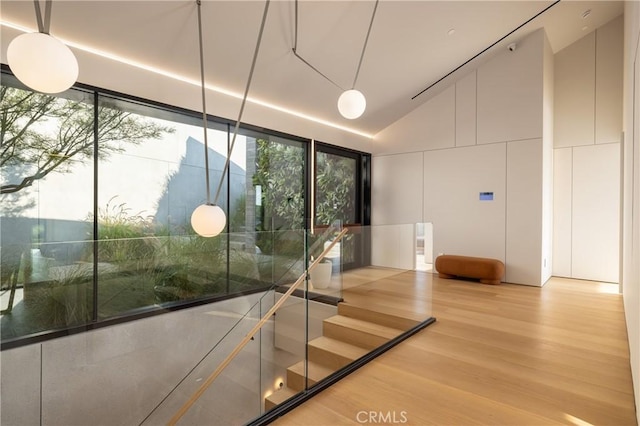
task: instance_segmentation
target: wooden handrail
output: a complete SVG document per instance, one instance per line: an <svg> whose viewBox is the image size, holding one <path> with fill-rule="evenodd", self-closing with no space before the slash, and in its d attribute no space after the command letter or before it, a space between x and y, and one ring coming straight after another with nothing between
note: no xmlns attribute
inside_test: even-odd
<svg viewBox="0 0 640 426"><path fill-rule="evenodd" d="M168 422L168 426L174 426L203 394L226 367L264 325L268 320L280 307L305 279L308 273L316 267L316 266L344 236L349 229L343 228L342 230L317 258L311 264L288 290L247 334L239 344L234 349L219 365L184 404Z"/></svg>

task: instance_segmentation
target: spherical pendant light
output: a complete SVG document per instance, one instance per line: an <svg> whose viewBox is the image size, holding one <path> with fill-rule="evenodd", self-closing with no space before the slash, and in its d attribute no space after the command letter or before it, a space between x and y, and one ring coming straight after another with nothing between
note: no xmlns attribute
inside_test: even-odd
<svg viewBox="0 0 640 426"><path fill-rule="evenodd" d="M38 32L23 34L13 39L8 47L7 54L8 63L12 71L19 80L33 90L49 94L59 93L68 89L76 82L78 75L78 63L72 51L63 43L48 34Z"/></svg>
<svg viewBox="0 0 640 426"><path fill-rule="evenodd" d="M338 100L338 110L342 116L348 119L354 119L360 117L366 109L366 100L363 94L359 90L351 89L343 92Z"/></svg>
<svg viewBox="0 0 640 426"><path fill-rule="evenodd" d="M195 232L201 236L206 237L213 237L219 235L226 226L226 216L223 210L219 206L210 204L202 204L193 211L191 218L191 224Z"/></svg>

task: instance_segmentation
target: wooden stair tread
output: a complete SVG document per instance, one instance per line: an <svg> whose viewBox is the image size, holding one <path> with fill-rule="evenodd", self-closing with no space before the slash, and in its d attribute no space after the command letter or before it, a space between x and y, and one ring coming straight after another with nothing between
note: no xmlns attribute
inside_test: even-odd
<svg viewBox="0 0 640 426"><path fill-rule="evenodd" d="M283 387L265 398L265 410L269 410L274 407L284 402L290 398L298 394L299 392L292 389L288 387Z"/></svg>
<svg viewBox="0 0 640 426"><path fill-rule="evenodd" d="M394 338L403 332L403 330L382 325L363 320L362 320L341 315L335 315L324 320L324 322L351 329L361 331L390 339Z"/></svg>
<svg viewBox="0 0 640 426"><path fill-rule="evenodd" d="M309 387L314 385L321 380L333 373L335 369L310 361L307 362L307 371L305 377L305 361L303 360L295 364L287 369L287 385L295 391L301 391L305 389L305 385Z"/></svg>
<svg viewBox="0 0 640 426"><path fill-rule="evenodd" d="M313 381L316 382L321 380L334 372L332 368L310 361L307 364L308 371L307 372L308 378ZM304 360L295 364L287 369L287 370L295 373L304 377L305 373L305 362Z"/></svg>
<svg viewBox="0 0 640 426"><path fill-rule="evenodd" d="M406 313L392 308L390 309L383 306L376 305L372 306L363 306L347 302L343 302L338 305L338 314L349 317L367 321L393 328L404 330L408 330L420 324L422 320L406 314Z"/></svg>
<svg viewBox="0 0 640 426"><path fill-rule="evenodd" d="M341 315L337 315L323 320L323 335L338 340L344 341L370 350L380 346L404 332L400 329L394 328L362 320Z"/></svg>
<svg viewBox="0 0 640 426"><path fill-rule="evenodd" d="M367 349L342 341L323 336L321 336L309 342L309 345L315 347L331 352L347 357L354 360L363 356L369 352Z"/></svg>
<svg viewBox="0 0 640 426"><path fill-rule="evenodd" d="M280 404L298 392L303 391L306 386L311 387L340 369L367 354L373 349L378 347L393 339L427 319L431 310L430 300L423 294L411 288L404 292L408 296L399 300L396 294L398 289L394 285L394 293L385 288L377 288L373 284L359 287L355 289L346 289L343 293L345 301L338 304L338 314L323 320L322 336L315 338L307 343L308 362L301 361L286 369L286 388L280 390L265 399L265 408L269 409L273 406ZM406 297L414 301L412 307L414 311L406 311Z"/></svg>
<svg viewBox="0 0 640 426"><path fill-rule="evenodd" d="M322 336L312 340L308 344L308 354L309 360L328 367L336 371L365 355L369 350L362 347L351 344L344 341Z"/></svg>
<svg viewBox="0 0 640 426"><path fill-rule="evenodd" d="M379 297L374 297L370 294L351 291L345 291L343 294L344 303L365 308L379 312L395 315L419 321L426 320L430 316L431 308L430 300L420 300L414 299L413 309L408 311L405 300L399 300L395 302L388 297L381 298Z"/></svg>

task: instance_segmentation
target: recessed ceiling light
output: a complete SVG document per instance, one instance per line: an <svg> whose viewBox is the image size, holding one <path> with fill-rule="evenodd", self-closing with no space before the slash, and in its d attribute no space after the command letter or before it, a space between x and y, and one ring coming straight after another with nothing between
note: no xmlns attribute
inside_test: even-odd
<svg viewBox="0 0 640 426"><path fill-rule="evenodd" d="M583 26L582 29L582 31L586 31L588 28L588 26Z"/></svg>
<svg viewBox="0 0 640 426"><path fill-rule="evenodd" d="M455 29L451 28L453 29L451 29L446 33L450 36L454 34L455 33Z"/></svg>
<svg viewBox="0 0 640 426"><path fill-rule="evenodd" d="M583 18L581 19L586 19L591 13L591 9L587 9L586 11L582 13L581 17Z"/></svg>

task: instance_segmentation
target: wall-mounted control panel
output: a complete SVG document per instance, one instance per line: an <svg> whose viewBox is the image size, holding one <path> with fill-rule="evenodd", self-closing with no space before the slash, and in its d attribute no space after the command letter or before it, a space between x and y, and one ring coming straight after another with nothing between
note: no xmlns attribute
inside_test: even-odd
<svg viewBox="0 0 640 426"><path fill-rule="evenodd" d="M494 197L494 193L492 192L480 192L479 195L479 200L482 201L493 201Z"/></svg>

